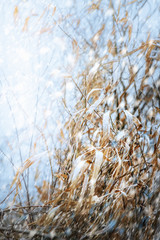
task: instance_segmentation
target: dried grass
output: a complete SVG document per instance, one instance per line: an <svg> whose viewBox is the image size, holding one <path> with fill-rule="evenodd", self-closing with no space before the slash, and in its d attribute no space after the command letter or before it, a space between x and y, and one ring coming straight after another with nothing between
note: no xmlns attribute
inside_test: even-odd
<svg viewBox="0 0 160 240"><path fill-rule="evenodd" d="M10 231L16 240L20 236L32 234L32 239L139 239L158 239L160 235L159 227L160 205L160 113L160 83L158 71L159 65L159 60L152 57L155 46L159 49L160 40L152 40L148 39L138 47L123 54L116 42L108 41L109 55L113 57L112 62L107 55L94 59L78 77L75 81L77 90L80 94L74 112L60 131L61 149L55 149L55 160L59 165L59 170L54 175L54 182L51 186L45 181L42 186L37 187L42 206L29 206L24 210L21 206L13 208L8 216L8 209L1 212L2 225L0 231L8 236ZM132 29L128 21L128 15L118 21L113 19L113 35L116 35L115 24L122 24L129 36L129 43L132 39ZM20 175L33 163L29 158L21 171L17 172L13 183L20 189ZM140 53L143 57L144 61L142 66L135 70L133 60L137 58ZM9 223L13 224L20 217L24 218L20 222L21 229L28 228L31 232L20 230L18 223L11 229L6 227ZM103 25L92 39L94 46L95 36L98 40L104 31L105 26ZM117 79L114 74L114 68L118 61L120 77ZM100 0L98 5L94 4L88 9L92 12L100 7ZM77 41L72 41L73 49L77 56ZM124 57L127 57L128 65L121 68ZM32 217L31 221L26 220L29 213ZM127 72L127 82L125 78L125 72ZM134 0L131 4L137 4ZM5 220L9 215L9 220Z"/></svg>

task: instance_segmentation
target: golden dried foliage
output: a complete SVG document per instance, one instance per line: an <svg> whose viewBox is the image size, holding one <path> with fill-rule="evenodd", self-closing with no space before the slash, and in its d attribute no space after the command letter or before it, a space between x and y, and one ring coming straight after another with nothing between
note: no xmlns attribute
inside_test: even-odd
<svg viewBox="0 0 160 240"><path fill-rule="evenodd" d="M24 32L28 30L28 24L30 19L29 15L28 17L26 17L24 25L22 31Z"/></svg>
<svg viewBox="0 0 160 240"><path fill-rule="evenodd" d="M17 21L19 12L18 7L17 5L14 10L13 16L14 14L14 20L16 24Z"/></svg>
<svg viewBox="0 0 160 240"><path fill-rule="evenodd" d="M157 235L160 201L159 197L160 145L160 83L158 71L159 61L157 57L153 56L154 50L159 51L160 39L151 40L149 34L144 42L134 43L134 24L128 20L132 9L132 5L139 4L138 1L132 1L127 3L131 8L122 15L120 10L126 5L119 5L117 12L120 20L116 20L116 8L110 16L112 21L111 33L106 42L106 26L103 21L94 33L89 42L85 41L84 50L88 49L94 51L94 56L83 65L76 77L69 76L75 85L78 95L76 103L59 133L60 147L55 149L54 160L59 165L58 170L54 172L46 138L41 132L47 151L52 174L52 183L43 180L41 186L36 186L40 201L44 204L41 209L47 207L46 211L33 219L30 226L43 228L44 233L55 231L58 239L85 239L136 239L140 238L151 239ZM18 195L18 191L21 187L20 178L23 172L33 164L33 160L27 159L21 170L17 171L11 187L16 183L16 190L15 199ZM89 14L97 12L102 14L101 1L93 1L88 10ZM77 58L77 63L81 56L78 41L72 39L72 48ZM102 45L109 48L106 55L99 51ZM120 36L127 37L126 41L119 41ZM109 7L113 9L113 2L109 0ZM81 25L80 19L76 27ZM64 106L67 110L67 102Z"/></svg>

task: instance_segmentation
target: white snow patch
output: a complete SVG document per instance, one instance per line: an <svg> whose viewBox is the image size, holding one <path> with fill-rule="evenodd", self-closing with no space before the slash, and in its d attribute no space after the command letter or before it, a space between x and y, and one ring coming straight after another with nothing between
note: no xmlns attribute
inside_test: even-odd
<svg viewBox="0 0 160 240"><path fill-rule="evenodd" d="M89 75L94 75L97 71L100 65L98 62L96 62L89 72Z"/></svg>
<svg viewBox="0 0 160 240"><path fill-rule="evenodd" d="M118 132L118 133L115 138L116 138L116 141L118 141L122 139L127 136L128 136L128 132L125 128L124 130Z"/></svg>
<svg viewBox="0 0 160 240"><path fill-rule="evenodd" d="M99 172L101 165L103 161L103 154L102 152L97 150L96 153L94 167L92 177L90 182L91 190L91 195L93 196L94 194L95 184L98 177Z"/></svg>
<svg viewBox="0 0 160 240"><path fill-rule="evenodd" d="M104 93L101 93L101 94L96 102L90 106L86 113L89 114L91 114L98 106L102 101L103 100L105 96Z"/></svg>
<svg viewBox="0 0 160 240"><path fill-rule="evenodd" d="M110 134L110 130L111 126L110 125L110 111L108 110L105 114L104 112L103 119L103 132L108 134L109 135Z"/></svg>

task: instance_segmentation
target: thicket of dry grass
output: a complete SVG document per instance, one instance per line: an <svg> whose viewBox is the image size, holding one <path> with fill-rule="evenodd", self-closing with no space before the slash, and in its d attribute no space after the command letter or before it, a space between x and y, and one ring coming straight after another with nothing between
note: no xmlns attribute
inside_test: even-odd
<svg viewBox="0 0 160 240"><path fill-rule="evenodd" d="M69 76L74 83L77 91L77 102L74 113L70 112L64 99L63 101L66 109L70 116L60 132L61 147L55 150L54 160L58 164L59 168L57 172L52 171L53 175L53 180L51 185L45 181L37 189L41 205L35 206L33 202L22 207L19 202L15 207L5 209L1 212L0 239L8 238L13 239L94 239L160 239L160 233L160 134L160 96L159 59L160 41L157 35L157 39L150 39L150 35L142 42L132 42L132 28L128 20L129 13L125 13L124 18L118 19L118 13L112 16L112 35L114 40L108 39L107 44L108 51L105 55L97 53L103 33L105 27L103 24L92 40L92 46L95 56L76 78ZM13 182L17 190L16 198L21 187L22 174L33 164L32 160L28 159L21 170L17 173ZM79 54L79 47L75 39L72 43L75 56ZM118 33L128 37L127 42L117 42ZM99 11L100 5L93 4L89 11ZM86 42L84 48L89 47ZM137 5L137 0L132 2Z"/></svg>

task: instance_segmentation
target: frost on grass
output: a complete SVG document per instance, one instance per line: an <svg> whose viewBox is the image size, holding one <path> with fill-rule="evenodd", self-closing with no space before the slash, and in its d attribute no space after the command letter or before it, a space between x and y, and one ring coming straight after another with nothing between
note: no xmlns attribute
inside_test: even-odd
<svg viewBox="0 0 160 240"><path fill-rule="evenodd" d="M95 101L94 104L91 105L87 111L87 114L89 114L93 113L94 109L95 111L96 109L103 100L105 96L103 92L102 92L99 97L98 100Z"/></svg>
<svg viewBox="0 0 160 240"><path fill-rule="evenodd" d="M110 114L111 114L109 110L105 113L104 112L103 119L103 130L104 134L108 135L109 137L111 129Z"/></svg>
<svg viewBox="0 0 160 240"><path fill-rule="evenodd" d="M96 151L95 161L93 170L92 177L90 182L91 188L91 195L93 196L94 194L95 186L98 176L99 172L103 159L103 153L99 151Z"/></svg>
<svg viewBox="0 0 160 240"><path fill-rule="evenodd" d="M33 1L42 9L35 8L31 16L25 16L22 22L18 22L21 16L19 5L14 8L13 20L16 27L15 36L20 37L18 29L23 29L23 35L30 38L30 43L38 42L34 47L12 41L13 45L11 51L7 48L8 66L12 66L16 70L7 69L10 86L8 86L3 73L2 100L2 106L8 99L11 112L8 119L13 118L14 125L19 124L11 141L4 140L2 144L6 146L10 155L2 151L3 161L11 164L15 172L10 191L0 203L6 205L0 213L0 238L20 238L51 239L55 237L59 239L142 239L159 239L159 226L160 192L159 179L160 159L159 154L160 136L159 118L160 114L159 77L159 37L157 36L156 21L152 25L150 20L156 17L157 10L156 1L150 5L146 2L131 1L125 5L118 1L101 1L93 1L88 4L83 1L72 1L73 7L68 3L64 9L57 6L47 5L47 1ZM27 106L26 99L20 94L28 92L28 85L36 97L36 101L32 101L29 105L29 111L35 114L26 114L24 120L30 118L30 129L19 131L23 120L18 113L19 108L24 112L23 106ZM8 24L4 34L6 40L14 28ZM156 14L147 17L148 9ZM16 82L12 82L15 70ZM56 115L58 105L60 114ZM13 53L17 53L17 58L13 57ZM73 101L68 101L73 94ZM7 184L2 184L3 191ZM31 3L24 1L21 5ZM29 149L22 146L26 143ZM149 34L149 26L153 27ZM6 67L3 60L1 65ZM23 76L27 71L27 77ZM34 86L30 83L34 81Z"/></svg>

